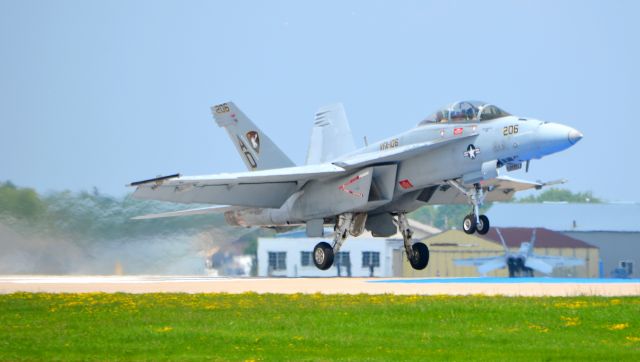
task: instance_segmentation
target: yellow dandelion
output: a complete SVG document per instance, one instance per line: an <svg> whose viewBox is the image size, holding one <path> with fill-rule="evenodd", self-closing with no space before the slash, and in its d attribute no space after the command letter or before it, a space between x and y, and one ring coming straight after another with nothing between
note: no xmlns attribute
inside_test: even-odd
<svg viewBox="0 0 640 362"><path fill-rule="evenodd" d="M529 328L536 331L541 333L545 333L549 332L549 329L547 327L540 325L533 324L529 324Z"/></svg>
<svg viewBox="0 0 640 362"><path fill-rule="evenodd" d="M576 326L580 324L580 321L578 317L570 317L560 316L561 320L564 322L564 326L570 327L571 326Z"/></svg>
<svg viewBox="0 0 640 362"><path fill-rule="evenodd" d="M615 324L608 326L608 329L614 331L619 330L623 330L629 327L629 324L627 323L618 323L620 324Z"/></svg>
<svg viewBox="0 0 640 362"><path fill-rule="evenodd" d="M571 302L561 302L555 303L555 307L558 308L576 309L583 308L588 306L587 302L583 301L575 301Z"/></svg>

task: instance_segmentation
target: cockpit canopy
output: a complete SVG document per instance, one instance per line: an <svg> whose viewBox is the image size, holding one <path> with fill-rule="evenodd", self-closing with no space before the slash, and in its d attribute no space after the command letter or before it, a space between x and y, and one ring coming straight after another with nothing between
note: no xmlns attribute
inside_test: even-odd
<svg viewBox="0 0 640 362"><path fill-rule="evenodd" d="M422 125L436 123L447 123L451 122L455 123L464 122L471 122L486 121L511 115L494 105L479 101L461 101L442 108L422 121L419 125Z"/></svg>

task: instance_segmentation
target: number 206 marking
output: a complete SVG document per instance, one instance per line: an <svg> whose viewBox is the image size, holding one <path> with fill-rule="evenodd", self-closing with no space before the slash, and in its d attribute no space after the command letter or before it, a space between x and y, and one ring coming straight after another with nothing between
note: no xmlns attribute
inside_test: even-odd
<svg viewBox="0 0 640 362"><path fill-rule="evenodd" d="M226 104L228 103L223 103L225 104L217 105L215 107L215 112L219 114L221 113L225 113L230 111L230 107Z"/></svg>
<svg viewBox="0 0 640 362"><path fill-rule="evenodd" d="M503 129L503 135L505 136L518 133L518 125L508 125L510 126L505 126Z"/></svg>

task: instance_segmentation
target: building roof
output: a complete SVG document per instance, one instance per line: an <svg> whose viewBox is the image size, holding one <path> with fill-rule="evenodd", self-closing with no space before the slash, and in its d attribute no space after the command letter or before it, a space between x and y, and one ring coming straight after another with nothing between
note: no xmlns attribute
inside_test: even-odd
<svg viewBox="0 0 640 362"><path fill-rule="evenodd" d="M473 234L469 235L459 230L450 230L423 240L428 244L430 248L471 247L476 248L502 250L501 242L496 230L493 226L486 235ZM564 234L543 228L536 228L536 237L535 248L597 248L585 242L571 237ZM531 242L533 228L499 228L505 240L505 242L509 248L519 248L522 242Z"/></svg>
<svg viewBox="0 0 640 362"><path fill-rule="evenodd" d="M561 233L544 228L535 228L536 232L535 248L540 248L597 248L583 241L571 237ZM505 242L509 248L519 248L522 242L530 242L534 228L521 228L499 228ZM500 244L501 242L495 227L492 227L487 234L482 237L494 242Z"/></svg>
<svg viewBox="0 0 640 362"><path fill-rule="evenodd" d="M548 203L494 203L487 213L493 226L502 227L541 227L557 231L600 231L623 232L640 232L640 204L636 203Z"/></svg>
<svg viewBox="0 0 640 362"><path fill-rule="evenodd" d="M421 241L426 243L431 251L446 251L454 249L458 251L461 249L472 249L482 251L498 252L503 251L503 247L500 245L477 234L467 234L460 230L449 230L427 238Z"/></svg>

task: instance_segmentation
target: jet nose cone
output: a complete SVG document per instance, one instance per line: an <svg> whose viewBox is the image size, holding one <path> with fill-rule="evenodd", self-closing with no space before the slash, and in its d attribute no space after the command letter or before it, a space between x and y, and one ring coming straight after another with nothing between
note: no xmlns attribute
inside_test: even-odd
<svg viewBox="0 0 640 362"><path fill-rule="evenodd" d="M583 138L583 134L580 132L574 129L572 129L568 134L568 138L569 142L573 145L575 144Z"/></svg>

